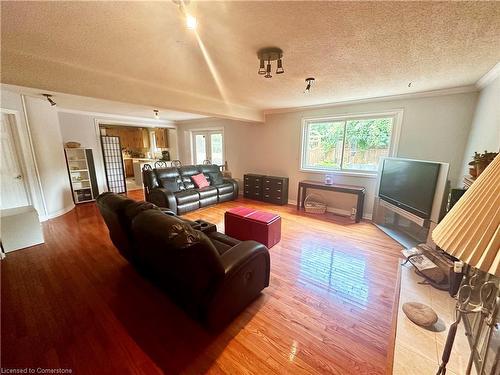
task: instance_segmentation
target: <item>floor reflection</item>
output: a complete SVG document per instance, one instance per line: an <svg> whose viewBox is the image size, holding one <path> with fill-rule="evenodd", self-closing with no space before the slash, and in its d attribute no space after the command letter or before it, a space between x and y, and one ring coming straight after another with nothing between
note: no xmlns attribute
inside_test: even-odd
<svg viewBox="0 0 500 375"><path fill-rule="evenodd" d="M300 268L300 272L299 276L302 280L312 282L316 286L334 293L343 299L353 302L362 306L366 306L368 299L369 286L365 277L366 261L364 257L351 255L341 251L335 250L333 246L329 249L310 242L304 242L301 247Z"/></svg>

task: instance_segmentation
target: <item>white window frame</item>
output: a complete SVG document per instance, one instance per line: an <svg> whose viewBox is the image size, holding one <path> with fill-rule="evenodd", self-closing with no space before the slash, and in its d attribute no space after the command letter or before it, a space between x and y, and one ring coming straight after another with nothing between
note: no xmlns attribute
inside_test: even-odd
<svg viewBox="0 0 500 375"><path fill-rule="evenodd" d="M301 153L299 170L303 172L317 173L350 176L372 178L376 178L379 170L371 171L367 171L344 169L322 168L307 167L305 163L307 159L307 134L309 123L324 121L334 122L352 120L358 120L378 118L385 118L389 117L393 118L393 125L390 142L388 156L393 157L397 156L402 122L403 118L403 109L397 109L388 111L363 113L352 113L332 116L314 117L306 117L302 118L301 140Z"/></svg>
<svg viewBox="0 0 500 375"><path fill-rule="evenodd" d="M196 164L196 151L195 136L201 134L207 136L214 134L222 134L222 162L224 165L226 152L225 145L224 128L203 128L201 129L194 129L190 131L191 153L191 161L193 165ZM206 153L212 158L211 144L207 140L206 145Z"/></svg>

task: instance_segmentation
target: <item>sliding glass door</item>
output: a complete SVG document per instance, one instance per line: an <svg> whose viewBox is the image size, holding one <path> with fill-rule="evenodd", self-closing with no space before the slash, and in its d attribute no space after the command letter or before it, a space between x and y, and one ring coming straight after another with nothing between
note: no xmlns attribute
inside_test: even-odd
<svg viewBox="0 0 500 375"><path fill-rule="evenodd" d="M214 164L223 165L224 161L224 157L223 153L224 147L223 138L223 134L221 130L214 130L210 131L195 131L192 133L193 141L193 162L196 164L203 164L204 161L209 160Z"/></svg>

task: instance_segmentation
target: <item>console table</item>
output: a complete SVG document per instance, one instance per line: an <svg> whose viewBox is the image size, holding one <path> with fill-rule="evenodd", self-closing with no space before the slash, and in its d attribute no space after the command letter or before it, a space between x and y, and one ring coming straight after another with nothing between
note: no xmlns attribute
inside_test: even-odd
<svg viewBox="0 0 500 375"><path fill-rule="evenodd" d="M304 202L307 195L307 188L316 189L332 191L353 194L357 196L357 204L355 221L356 223L360 221L363 215L363 208L365 192L365 187L347 185L337 184L326 184L323 182L317 181L305 180L299 182L298 186L297 205L297 210L304 207Z"/></svg>

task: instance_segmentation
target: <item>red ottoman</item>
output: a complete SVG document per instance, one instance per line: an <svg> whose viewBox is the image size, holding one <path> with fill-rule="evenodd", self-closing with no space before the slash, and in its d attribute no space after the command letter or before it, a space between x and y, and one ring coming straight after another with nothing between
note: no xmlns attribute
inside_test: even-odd
<svg viewBox="0 0 500 375"><path fill-rule="evenodd" d="M281 237L281 218L279 215L244 207L236 207L225 212L225 234L243 241L246 240L254 240L261 243L270 248L279 242Z"/></svg>

